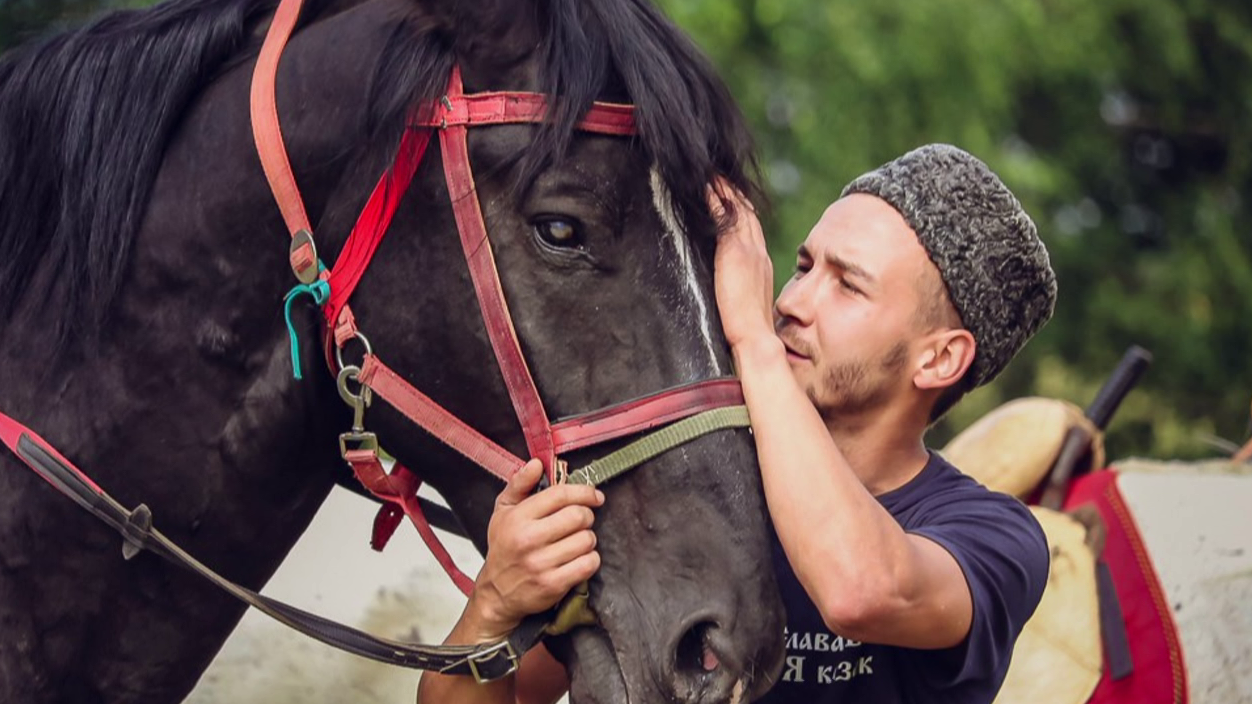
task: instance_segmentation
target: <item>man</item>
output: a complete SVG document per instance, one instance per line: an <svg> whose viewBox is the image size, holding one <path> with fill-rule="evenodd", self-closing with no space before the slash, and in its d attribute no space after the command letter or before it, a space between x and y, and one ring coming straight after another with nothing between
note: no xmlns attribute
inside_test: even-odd
<svg viewBox="0 0 1252 704"><path fill-rule="evenodd" d="M968 391L993 379L1051 315L1057 288L1045 249L1016 198L982 162L956 147L929 144L854 180L824 214L799 249L795 274L771 306L772 269L759 224L746 201L728 193L710 200L717 215L727 194L736 207L737 221L719 240L716 262L716 298L752 418L765 495L777 536L775 567L788 613L787 655L782 677L763 701L772 704L855 702L992 702L1004 677L1014 641L1040 599L1047 578L1048 554L1042 530L1019 501L987 490L924 447L924 431ZM539 476L533 464L503 492L491 527L500 537L517 530L546 537L539 545L493 544L473 599L450 642L474 642L498 636L527 614L550 605L598 564L589 530L600 496L570 486L525 496ZM463 678L425 677L419 694L429 702L550 702L565 684L560 669L541 651L524 664L515 681L479 688Z"/></svg>

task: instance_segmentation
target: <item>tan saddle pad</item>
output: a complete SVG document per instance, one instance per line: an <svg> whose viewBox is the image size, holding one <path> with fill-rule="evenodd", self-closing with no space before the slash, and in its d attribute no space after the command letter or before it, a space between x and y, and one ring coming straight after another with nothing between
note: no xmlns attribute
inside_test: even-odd
<svg viewBox="0 0 1252 704"><path fill-rule="evenodd" d="M1101 633L1095 568L1097 556L1087 541L1087 527L1067 514L1032 505L1031 510L1042 526L1047 537L1051 560L1048 583L1036 612L1026 625L1016 644L1006 679L996 700L997 704L1080 704L1087 702L1100 680L1102 669Z"/></svg>
<svg viewBox="0 0 1252 704"><path fill-rule="evenodd" d="M1077 467L1074 471L1075 477L1089 469L1103 468L1104 456L1102 435L1073 403L1036 396L1009 401L987 414L956 436L939 452L953 465L989 488L1009 494L1025 500L1048 474L1060 451L1067 432L1073 425L1085 425L1093 439L1090 457L1090 467Z"/></svg>

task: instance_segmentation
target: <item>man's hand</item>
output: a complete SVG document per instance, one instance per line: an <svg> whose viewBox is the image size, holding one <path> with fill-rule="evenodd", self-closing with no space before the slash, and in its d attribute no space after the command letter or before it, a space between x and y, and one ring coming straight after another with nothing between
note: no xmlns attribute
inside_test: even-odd
<svg viewBox="0 0 1252 704"><path fill-rule="evenodd" d="M734 224L719 236L715 258L715 293L724 332L732 348L774 333L773 314L773 269L759 220L752 205L744 196L720 178L708 192L709 209L716 221L724 220L723 199L730 202L734 210Z"/></svg>
<svg viewBox="0 0 1252 704"><path fill-rule="evenodd" d="M498 497L488 529L488 552L465 615L472 618L475 640L486 642L504 637L528 615L541 612L557 604L573 587L591 577L601 565L592 528L594 520L593 508L603 504L603 493L590 486L559 485L531 494L542 475L542 464L532 459L517 473Z"/></svg>

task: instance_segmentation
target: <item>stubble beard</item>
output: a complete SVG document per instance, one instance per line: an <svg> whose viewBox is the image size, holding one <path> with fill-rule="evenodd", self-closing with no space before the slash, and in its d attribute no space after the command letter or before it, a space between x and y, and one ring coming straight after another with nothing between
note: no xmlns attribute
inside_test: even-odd
<svg viewBox="0 0 1252 704"><path fill-rule="evenodd" d="M897 376L904 367L907 359L907 344L899 341L889 352L877 361L856 360L838 363L828 368L820 381L820 389L811 384L807 386L806 393L823 418L828 422L840 417L854 416L882 405L891 395L892 389L898 381Z"/></svg>

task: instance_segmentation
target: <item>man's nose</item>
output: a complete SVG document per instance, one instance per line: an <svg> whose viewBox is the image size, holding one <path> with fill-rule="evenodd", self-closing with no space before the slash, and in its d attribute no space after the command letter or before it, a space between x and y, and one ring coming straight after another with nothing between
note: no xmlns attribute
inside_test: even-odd
<svg viewBox="0 0 1252 704"><path fill-rule="evenodd" d="M793 278L785 284L775 303L774 309L778 316L795 320L798 324L806 326L812 323L815 306L813 300L813 287L809 282L814 278L811 274L800 278Z"/></svg>

